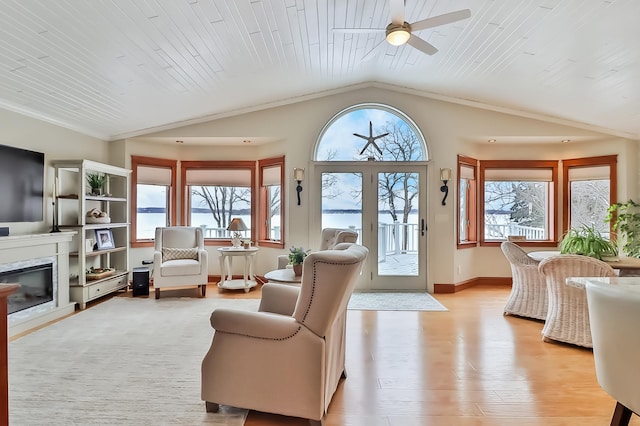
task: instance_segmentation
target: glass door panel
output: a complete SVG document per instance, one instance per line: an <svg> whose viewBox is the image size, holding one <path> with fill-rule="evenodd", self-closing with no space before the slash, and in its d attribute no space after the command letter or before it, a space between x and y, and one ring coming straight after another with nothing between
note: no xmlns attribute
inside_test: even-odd
<svg viewBox="0 0 640 426"><path fill-rule="evenodd" d="M325 172L321 174L321 187L322 191L321 204L321 228L346 228L355 230L359 235L359 243L361 242L362 222L362 173L354 172Z"/></svg>
<svg viewBox="0 0 640 426"><path fill-rule="evenodd" d="M420 244L419 208L419 174L410 172L378 172L378 187L378 276L417 276L419 272L418 256Z"/></svg>

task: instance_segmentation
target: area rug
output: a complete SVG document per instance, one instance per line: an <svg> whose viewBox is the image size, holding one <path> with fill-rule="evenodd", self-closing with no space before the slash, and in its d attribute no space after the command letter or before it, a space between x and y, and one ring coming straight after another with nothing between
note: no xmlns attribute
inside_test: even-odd
<svg viewBox="0 0 640 426"><path fill-rule="evenodd" d="M351 297L348 305L348 309L353 310L375 310L398 311L448 311L445 307L427 292L354 292Z"/></svg>
<svg viewBox="0 0 640 426"><path fill-rule="evenodd" d="M213 333L209 320L211 312L218 307L256 311L259 300L244 300L184 298L146 299L116 297L11 342L9 346L9 409L11 425L212 425L242 426L248 411L221 405L219 413L206 413L204 403L200 398L200 372L201 362L210 345Z"/></svg>

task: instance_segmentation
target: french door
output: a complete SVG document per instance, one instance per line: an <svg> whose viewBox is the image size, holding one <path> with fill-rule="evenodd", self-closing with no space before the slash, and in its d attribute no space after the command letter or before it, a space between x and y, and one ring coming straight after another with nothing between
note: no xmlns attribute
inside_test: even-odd
<svg viewBox="0 0 640 426"><path fill-rule="evenodd" d="M317 165L314 174L318 179L321 195L318 210L320 228L351 228L359 233L359 243L369 248L369 255L357 288L363 290L427 290L426 240L426 165L377 163L368 163Z"/></svg>

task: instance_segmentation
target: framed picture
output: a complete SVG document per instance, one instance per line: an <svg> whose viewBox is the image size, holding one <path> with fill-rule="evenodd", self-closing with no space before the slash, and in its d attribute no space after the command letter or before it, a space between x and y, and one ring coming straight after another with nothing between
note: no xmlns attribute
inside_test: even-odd
<svg viewBox="0 0 640 426"><path fill-rule="evenodd" d="M112 231L109 229L95 229L95 233L97 248L98 250L111 249L115 248L115 246Z"/></svg>

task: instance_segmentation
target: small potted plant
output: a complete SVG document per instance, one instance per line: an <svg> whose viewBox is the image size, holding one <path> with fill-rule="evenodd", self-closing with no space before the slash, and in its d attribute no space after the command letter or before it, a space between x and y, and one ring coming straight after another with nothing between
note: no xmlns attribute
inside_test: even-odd
<svg viewBox="0 0 640 426"><path fill-rule="evenodd" d="M292 246L290 249L289 258L289 262L293 267L294 273L297 277L302 274L302 265L305 259L310 252L310 250L306 250L302 247L298 247Z"/></svg>
<svg viewBox="0 0 640 426"><path fill-rule="evenodd" d="M564 235L559 247L562 254L578 254L593 257L600 260L607 258L616 257L618 253L617 245L614 241L604 238L594 226L589 226L585 225L580 228L572 228Z"/></svg>
<svg viewBox="0 0 640 426"><path fill-rule="evenodd" d="M106 182L107 176L101 173L89 173L86 177L88 183L91 189L91 193L94 195L101 195L103 186Z"/></svg>

